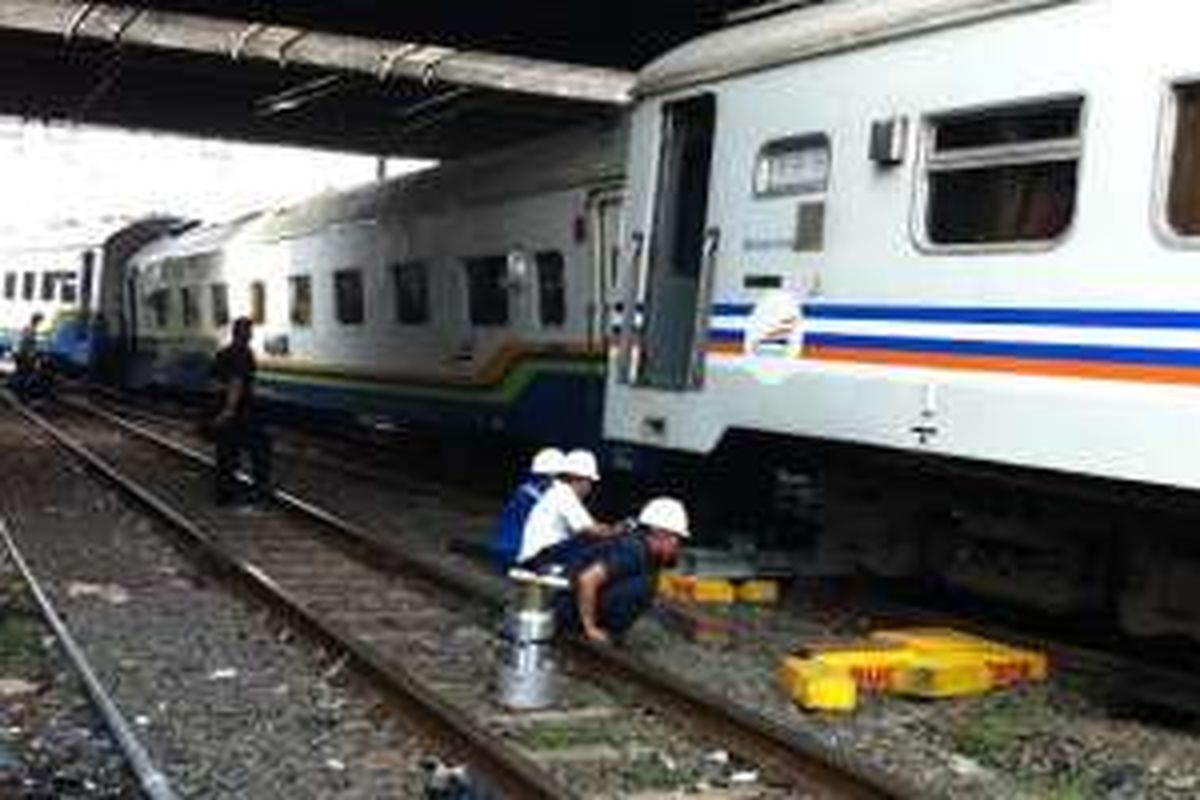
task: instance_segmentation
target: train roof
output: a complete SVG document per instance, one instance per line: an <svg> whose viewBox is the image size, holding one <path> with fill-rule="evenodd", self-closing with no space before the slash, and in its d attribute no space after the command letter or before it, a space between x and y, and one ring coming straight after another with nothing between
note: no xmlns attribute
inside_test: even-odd
<svg viewBox="0 0 1200 800"><path fill-rule="evenodd" d="M253 238L278 239L302 235L325 227L417 213L426 214L537 192L597 185L621 180L624 170L626 130L622 122L587 127L511 148L497 154L446 163L418 173L341 192L325 194L297 204L266 212L250 226Z"/></svg>
<svg viewBox="0 0 1200 800"><path fill-rule="evenodd" d="M587 186L602 186L622 180L627 130L622 122L583 128L490 155L448 163L417 173L340 192L330 192L287 206L256 212L230 222L198 226L156 239L140 250L135 259L146 262L216 251L236 237L240 242L272 241L303 236L326 228L409 214L427 214L536 192Z"/></svg>
<svg viewBox="0 0 1200 800"><path fill-rule="evenodd" d="M661 94L698 84L940 29L982 21L993 17L1073 2L1080 0L834 0L830 3L765 18L702 37L673 50L646 66L639 74L634 94L641 96Z"/></svg>
<svg viewBox="0 0 1200 800"><path fill-rule="evenodd" d="M152 239L136 252L134 260L141 263L153 262L165 257L179 258L210 253L220 249L254 220L258 218L259 214L251 214L226 223L200 225L180 226L177 233L169 233Z"/></svg>

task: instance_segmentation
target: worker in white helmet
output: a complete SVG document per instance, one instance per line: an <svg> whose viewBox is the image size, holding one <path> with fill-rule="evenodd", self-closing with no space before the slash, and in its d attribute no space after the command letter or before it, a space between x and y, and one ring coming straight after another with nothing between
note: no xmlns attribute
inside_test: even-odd
<svg viewBox="0 0 1200 800"><path fill-rule="evenodd" d="M576 536L604 537L612 534L611 526L596 521L583 504L600 478L596 458L590 451L578 449L568 452L562 459L560 471L553 483L532 509L526 521L517 558L518 563L533 566L535 558L544 550Z"/></svg>
<svg viewBox="0 0 1200 800"><path fill-rule="evenodd" d="M572 592L561 594L557 599L556 610L558 623L566 630L572 630L597 643L606 643L623 636L636 621L653 603L660 570L677 562L683 541L690 537L689 519L684 505L674 497L658 497L647 503L638 515L636 529L587 547L570 548L565 545L557 548L560 562L571 579Z"/></svg>
<svg viewBox="0 0 1200 800"><path fill-rule="evenodd" d="M509 498L493 531L491 551L497 569L503 574L516 562L526 521L533 508L551 486L555 478L562 470L565 454L556 447L547 447L538 451L533 457L528 472Z"/></svg>

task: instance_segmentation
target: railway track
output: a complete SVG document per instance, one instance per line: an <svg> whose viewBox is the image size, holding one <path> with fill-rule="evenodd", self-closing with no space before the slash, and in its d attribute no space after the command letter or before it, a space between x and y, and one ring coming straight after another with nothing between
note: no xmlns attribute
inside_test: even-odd
<svg viewBox="0 0 1200 800"><path fill-rule="evenodd" d="M341 650L460 757L472 764L508 796L636 796L639 791L672 790L706 780L704 758L715 746L729 751L764 777L754 796L915 797L919 794L899 780L876 774L825 746L612 649L571 641L572 676L564 693L564 708L551 715L517 717L496 713L488 688L502 658L495 613L507 599L497 582L449 568L435 558L403 552L310 501L279 491L279 508L251 517L213 509L208 502L210 479L205 456L154 431L85 404L70 401L42 417L22 408L21 413L95 470L167 520L186 538L190 549L279 608L317 638ZM174 467L164 462L165 453L173 453Z"/></svg>
<svg viewBox="0 0 1200 800"><path fill-rule="evenodd" d="M390 434L381 439L372 438L370 430L356 426L348 435L329 433L279 422L289 430L287 437L274 443L277 454L323 469L333 470L373 485L392 487L411 495L437 498L451 503L457 508L471 508L492 514L497 503L502 501L507 487L481 486L477 481L459 480L454 482L418 475L413 466L427 453L416 455L403 439ZM202 408L170 401L160 402L137 397L105 386L70 384L67 390L75 396L86 395L90 403L124 418L144 422L176 432L183 438L194 439L198 422L208 415Z"/></svg>
<svg viewBox="0 0 1200 800"><path fill-rule="evenodd" d="M121 752L125 762L136 777L139 789L148 800L177 800L177 796L166 776L153 761L111 695L105 690L84 651L77 642L21 551L6 522L0 518L0 541L32 595L41 614L81 682L90 700Z"/></svg>
<svg viewBox="0 0 1200 800"><path fill-rule="evenodd" d="M330 470L374 485L397 489L409 496L451 504L457 509L466 508L489 514L493 513L497 503L503 501L503 494L485 491L472 484L470 488L413 476L411 454L393 452L394 445L381 445L358 436L342 439L289 427L287 439L274 442L275 454L296 460L320 469ZM96 407L131 421L141 421L173 432L185 439L194 439L199 418L195 407L178 406L179 413L149 405L147 401L134 402L130 397L111 389L90 386L85 388L90 402ZM85 387L74 387L81 393Z"/></svg>
<svg viewBox="0 0 1200 800"><path fill-rule="evenodd" d="M1200 682L1191 671L1180 667L1157 664L1123 654L1134 649L1128 642L1119 648L1105 649L1092 643L1082 645L1052 634L1033 634L1016 626L975 614L966 614L935 608L930 605L873 594L859 598L862 607L872 610L874 616L895 625L938 625L962 628L982 635L1048 652L1056 668L1103 679L1110 685L1114 699L1136 705L1200 715ZM318 467L326 467L340 473L358 477L360 472L350 458L312 457L309 447L293 447L287 452ZM432 484L407 478L383 478L370 472L370 479L376 482L389 482L418 498L435 496L441 490ZM177 419L139 407L138 414L182 435L187 432ZM456 500L466 492L455 492ZM164 446L170 446L170 440L163 440ZM320 442L312 439L312 447Z"/></svg>

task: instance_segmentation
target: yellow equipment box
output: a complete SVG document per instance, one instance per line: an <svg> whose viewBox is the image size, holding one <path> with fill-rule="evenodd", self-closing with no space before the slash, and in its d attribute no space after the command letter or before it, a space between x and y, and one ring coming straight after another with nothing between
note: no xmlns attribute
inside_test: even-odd
<svg viewBox="0 0 1200 800"><path fill-rule="evenodd" d="M737 600L746 603L769 605L778 604L780 597L780 588L777 580L746 580L737 585L736 590Z"/></svg>
<svg viewBox="0 0 1200 800"><path fill-rule="evenodd" d="M664 572L659 574L657 589L658 594L667 599L676 600L686 599L690 593L685 584L689 577L673 572Z"/></svg>
<svg viewBox="0 0 1200 800"><path fill-rule="evenodd" d="M837 712L853 711L857 705L857 686L846 670L826 665L814 660L789 657L784 659L778 676L782 685L795 702L807 710Z"/></svg>
<svg viewBox="0 0 1200 800"><path fill-rule="evenodd" d="M1044 680L1048 674L1048 663L1045 654L996 642L953 630L936 628L915 628L877 631L865 640L809 643L800 654L788 656L781 667L780 678L792 697L805 708L847 710L856 702L858 692L891 692L910 696L937 698L977 694L1023 682ZM854 688L853 701L849 699L845 687L846 681Z"/></svg>
<svg viewBox="0 0 1200 800"><path fill-rule="evenodd" d="M971 652L986 665L993 686L1000 687L1028 681L1045 681L1049 671L1048 659L1044 653L1007 645L970 634L943 628L915 628L877 631L871 634L871 640L902 647L919 653L954 653Z"/></svg>
<svg viewBox="0 0 1200 800"><path fill-rule="evenodd" d="M862 691L875 692L888 691L893 687L898 669L908 662L911 656L910 652L901 647L864 641L848 644L820 644L807 649L812 655L810 660L844 671Z"/></svg>
<svg viewBox="0 0 1200 800"><path fill-rule="evenodd" d="M948 652L913 654L909 663L898 669L892 689L896 694L930 698L940 698L985 693L994 687L988 670L978 653L946 651Z"/></svg>
<svg viewBox="0 0 1200 800"><path fill-rule="evenodd" d="M659 575L657 589L659 595L669 600L700 603L730 604L737 602L760 604L776 604L780 597L780 587L777 581L760 579L748 580L735 584L728 579L695 576L676 572L664 572Z"/></svg>
<svg viewBox="0 0 1200 800"><path fill-rule="evenodd" d="M693 601L699 603L732 604L736 598L734 586L730 581L722 579L697 578L691 588Z"/></svg>
<svg viewBox="0 0 1200 800"><path fill-rule="evenodd" d="M665 573L659 576L658 593L669 599L688 602L729 604L735 601L735 589L730 581L722 579L704 578L676 573Z"/></svg>

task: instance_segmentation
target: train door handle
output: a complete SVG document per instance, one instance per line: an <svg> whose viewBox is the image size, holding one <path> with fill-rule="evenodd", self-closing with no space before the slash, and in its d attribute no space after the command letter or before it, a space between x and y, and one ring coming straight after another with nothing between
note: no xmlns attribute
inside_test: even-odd
<svg viewBox="0 0 1200 800"><path fill-rule="evenodd" d="M710 262L714 259L719 248L721 236L720 228L714 226L707 229L704 235L704 246L703 250L705 259Z"/></svg>

